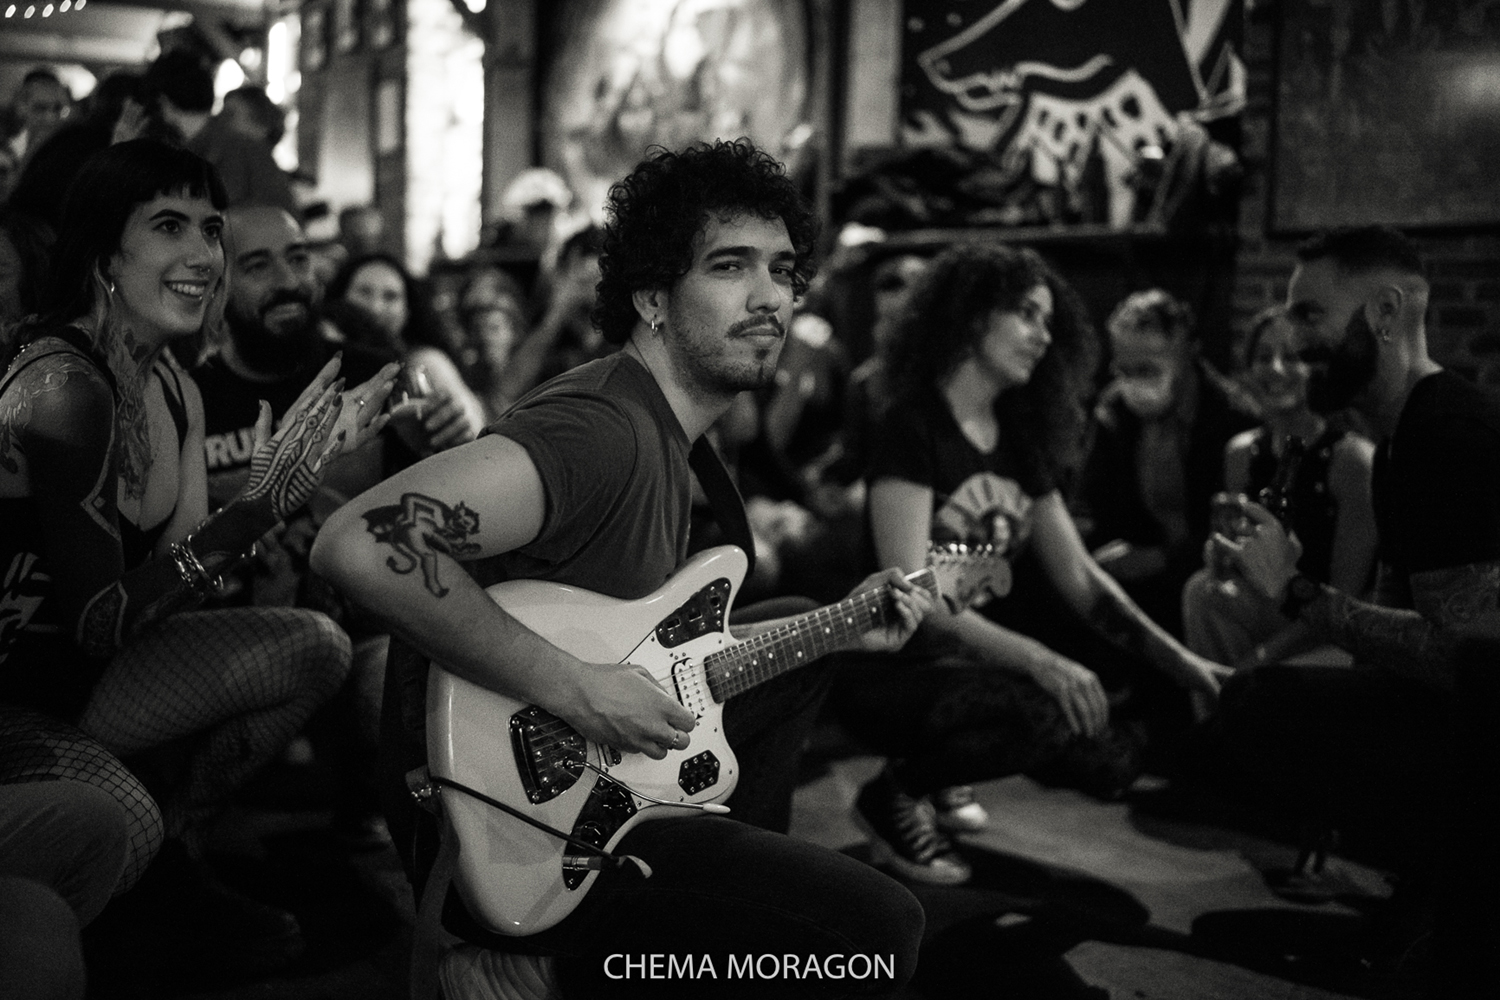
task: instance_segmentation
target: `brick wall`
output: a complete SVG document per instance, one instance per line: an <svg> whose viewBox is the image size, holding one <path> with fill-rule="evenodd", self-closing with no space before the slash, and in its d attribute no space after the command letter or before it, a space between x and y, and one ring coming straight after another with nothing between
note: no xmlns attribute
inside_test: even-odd
<svg viewBox="0 0 1500 1000"><path fill-rule="evenodd" d="M1415 237L1427 260L1432 291L1428 323L1430 353L1439 363L1489 383L1500 386L1500 234L1433 234L1415 233ZM1248 105L1244 116L1242 151L1246 172L1239 222L1240 238L1234 281L1232 307L1237 329L1260 308L1282 301L1295 258L1293 252L1296 241L1272 239L1266 236L1272 104L1274 18L1258 17L1247 26L1245 54L1248 71Z"/></svg>

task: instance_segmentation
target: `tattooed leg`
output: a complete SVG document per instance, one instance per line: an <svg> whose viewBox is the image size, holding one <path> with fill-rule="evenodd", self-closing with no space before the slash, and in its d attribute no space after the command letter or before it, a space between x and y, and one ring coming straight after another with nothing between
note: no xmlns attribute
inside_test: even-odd
<svg viewBox="0 0 1500 1000"><path fill-rule="evenodd" d="M167 832L196 848L205 823L233 792L275 756L302 729L314 710L336 692L350 667L349 639L332 621L316 613L282 608L248 608L178 614L142 636L110 664L80 719L81 728L124 757L185 736L200 735L189 762L187 777L164 804Z"/></svg>

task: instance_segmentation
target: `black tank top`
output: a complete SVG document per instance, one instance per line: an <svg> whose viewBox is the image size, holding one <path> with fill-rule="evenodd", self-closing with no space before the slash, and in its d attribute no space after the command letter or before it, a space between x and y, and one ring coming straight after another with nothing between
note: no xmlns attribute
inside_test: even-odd
<svg viewBox="0 0 1500 1000"><path fill-rule="evenodd" d="M1309 444L1288 492L1292 508L1290 522L1305 550L1297 567L1304 574L1320 582L1329 582L1337 509L1329 484L1329 472L1333 448L1348 432L1342 428L1331 426ZM1279 462L1272 448L1268 428L1262 427L1255 431L1251 445L1246 493L1253 498L1274 480Z"/></svg>
<svg viewBox="0 0 1500 1000"><path fill-rule="evenodd" d="M28 705L71 720L81 711L106 662L85 655L68 633L53 597L52 580L41 545L42 525L31 497L0 498L0 701ZM116 384L112 374L85 335L75 327L66 327L43 334L63 340L69 347L42 351L23 359L0 380L0 395L21 371L42 358L70 352L90 361L115 392ZM148 561L175 512L175 507L154 527L143 530L122 516L118 520L124 565L127 571ZM175 425L180 453L188 430L188 414L180 378L166 363L159 363L154 373L162 381L164 396Z"/></svg>

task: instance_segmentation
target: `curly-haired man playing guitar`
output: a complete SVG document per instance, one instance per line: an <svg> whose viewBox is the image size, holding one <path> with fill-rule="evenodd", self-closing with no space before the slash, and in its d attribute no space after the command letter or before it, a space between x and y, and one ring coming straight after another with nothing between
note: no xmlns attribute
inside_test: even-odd
<svg viewBox="0 0 1500 1000"><path fill-rule="evenodd" d="M313 554L314 565L357 601L386 618L403 641L453 674L444 690L465 705L494 691L524 704L552 730L494 718L491 738L508 747L514 737L529 758L552 754L562 784L599 774L596 796L637 762L701 753L713 733L693 730L707 715L686 709L680 683L629 661L649 645L671 646L673 628L693 629L696 613L669 600L639 650L625 645L624 662L588 662L517 620L458 563L484 559L482 581L544 581L592 592L594 601L637 601L663 588L687 560L692 446L741 391L761 388L772 380L796 299L811 278L814 223L780 164L743 141L654 152L612 190L594 322L622 351L565 374L525 398L477 441L428 459L353 500L326 523ZM527 911L512 923L473 903L492 887L481 882L448 899L444 925L471 941L496 949L554 954L562 994L603 998L642 989L652 996L805 996L822 985L832 996L896 991L913 971L924 918L915 899L897 883L846 857L785 836L798 752L825 689L825 673L816 667L783 674L726 704L722 731L741 767L729 818L699 815L695 807L656 810L668 818L631 826L612 850L645 861L650 877L631 866L607 868L561 921L528 934ZM931 606L929 596L893 570L864 581L860 593L880 593L885 612L853 640L863 650L898 649ZM589 759L558 757L559 730L590 741ZM590 604L556 631L589 629L598 615ZM547 799L549 777L532 777L531 802ZM504 854L494 843L476 849L465 833L463 851ZM747 975L744 959L779 959ZM852 956L878 956L874 975ZM445 809L463 794L444 789ZM785 956L802 956L790 976Z"/></svg>

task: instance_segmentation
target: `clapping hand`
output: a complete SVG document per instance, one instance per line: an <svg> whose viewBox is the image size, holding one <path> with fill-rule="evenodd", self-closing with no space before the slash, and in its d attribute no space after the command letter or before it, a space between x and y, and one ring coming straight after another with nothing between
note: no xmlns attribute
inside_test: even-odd
<svg viewBox="0 0 1500 1000"><path fill-rule="evenodd" d="M385 410L385 404L393 389L400 367L396 362L386 365L370 379L354 389L344 392L340 416L334 427L334 435L337 439L342 431L340 454L346 454L357 450L377 436L391 418Z"/></svg>
<svg viewBox="0 0 1500 1000"><path fill-rule="evenodd" d="M262 501L268 505L273 520L280 521L305 504L315 491L329 462L364 443L380 430L387 419L381 412L394 380L395 366L386 366L375 377L348 393L343 392L344 381L337 377L341 358L338 354L323 367L288 410L273 435L271 406L262 399L255 428L249 480L241 499L248 502Z"/></svg>

